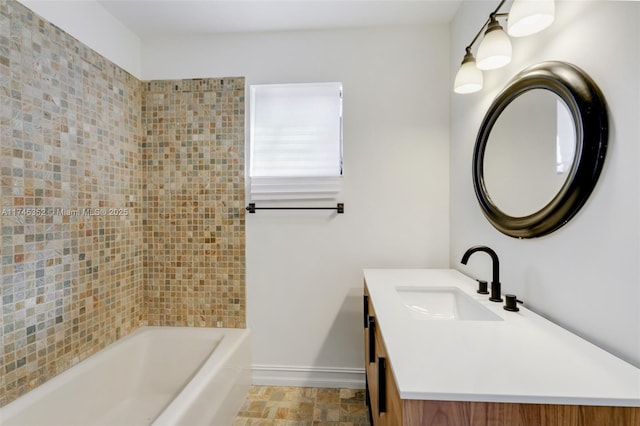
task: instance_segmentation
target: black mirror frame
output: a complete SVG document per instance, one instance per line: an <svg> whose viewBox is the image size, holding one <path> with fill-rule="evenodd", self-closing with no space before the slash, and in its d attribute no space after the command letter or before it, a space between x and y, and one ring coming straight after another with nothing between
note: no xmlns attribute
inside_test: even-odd
<svg viewBox="0 0 640 426"><path fill-rule="evenodd" d="M567 223L580 209L585 203L596 184L603 166L608 142L608 116L606 103L603 95L597 85L584 71L572 64L556 61L549 61L532 66L517 74L491 104L482 122L475 144L473 159L473 182L476 195L483 212L491 224L502 233L515 238L533 238L543 236L555 231ZM526 92L534 89L546 89L558 95L566 104L574 121L576 133L576 150L574 160L567 179L555 197L545 206L535 213L521 217L510 216L501 211L493 202L489 196L485 185L483 167L485 149L493 126L504 109L516 98Z"/></svg>

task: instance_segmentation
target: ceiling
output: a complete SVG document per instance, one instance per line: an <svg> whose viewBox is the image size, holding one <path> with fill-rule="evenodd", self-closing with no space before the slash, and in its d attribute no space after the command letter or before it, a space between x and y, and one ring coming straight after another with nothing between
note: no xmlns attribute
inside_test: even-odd
<svg viewBox="0 0 640 426"><path fill-rule="evenodd" d="M460 4L461 0L315 0L287 0L283 1L267 0L99 0L98 2L111 14L143 40L158 37L200 35L237 32L308 30L432 23L447 23L452 19Z"/></svg>

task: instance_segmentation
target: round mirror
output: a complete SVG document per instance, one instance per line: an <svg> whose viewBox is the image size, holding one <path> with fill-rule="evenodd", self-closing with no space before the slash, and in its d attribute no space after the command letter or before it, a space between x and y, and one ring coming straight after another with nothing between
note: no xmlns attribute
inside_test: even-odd
<svg viewBox="0 0 640 426"><path fill-rule="evenodd" d="M483 172L487 193L496 206L507 215L514 217L521 217L535 213L550 202L560 190L566 181L574 159L576 140L576 133L574 123L567 106L562 99L550 90L529 90L513 100L503 111L494 124L490 134L484 151Z"/></svg>
<svg viewBox="0 0 640 426"><path fill-rule="evenodd" d="M608 121L605 101L598 87L582 70L570 64L559 62L544 62L520 72L495 99L484 118L476 141L473 174L475 191L483 212L492 225L505 234L516 238L529 238L542 236L554 231L571 219L583 205L594 187L602 168L606 150L608 133Z"/></svg>

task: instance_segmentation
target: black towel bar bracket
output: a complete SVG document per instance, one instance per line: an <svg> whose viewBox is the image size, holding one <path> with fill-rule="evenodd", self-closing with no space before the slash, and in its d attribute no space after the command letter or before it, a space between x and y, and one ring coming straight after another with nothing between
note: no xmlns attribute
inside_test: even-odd
<svg viewBox="0 0 640 426"><path fill-rule="evenodd" d="M254 213L258 210L335 210L339 214L344 214L344 203L337 203L337 207L256 207L255 203L250 203L245 209L250 213Z"/></svg>

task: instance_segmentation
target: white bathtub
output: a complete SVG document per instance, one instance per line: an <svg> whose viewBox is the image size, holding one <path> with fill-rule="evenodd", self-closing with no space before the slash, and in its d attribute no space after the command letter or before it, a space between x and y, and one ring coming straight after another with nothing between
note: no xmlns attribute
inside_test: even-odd
<svg viewBox="0 0 640 426"><path fill-rule="evenodd" d="M169 327L142 327L125 337L0 409L0 422L1 426L18 425L84 426L93 425L116 426L143 425L194 425L229 426L245 399L250 383L250 353L249 330L243 329Z"/></svg>

